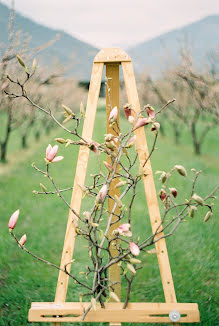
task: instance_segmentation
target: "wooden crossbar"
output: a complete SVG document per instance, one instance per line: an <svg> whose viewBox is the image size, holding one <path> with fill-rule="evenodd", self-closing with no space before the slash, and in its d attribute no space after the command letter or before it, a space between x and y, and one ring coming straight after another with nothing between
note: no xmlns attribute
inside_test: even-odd
<svg viewBox="0 0 219 326"><path fill-rule="evenodd" d="M86 316L84 322L109 322L111 326L120 326L121 322L150 323L171 323L171 325L179 325L179 323L190 323L199 322L199 314L198 305L194 303L177 303L165 239L164 238L155 243L156 250L164 293L166 303L129 303L125 310L122 303L110 302L106 304L104 309L97 305L97 311L91 309ZM118 48L102 49L94 59L85 117L82 135L84 139L91 140L93 132L97 106L104 64L106 65L106 73L111 91L110 99L106 95L107 133L115 133L110 127L108 117L113 105L119 107L119 65L122 64L123 75L129 103L136 113L140 112L140 106L132 63L130 58L125 52ZM78 303L80 302L68 303L65 302L67 293L69 276L60 270L57 284L55 302L37 303L32 303L28 318L29 322L52 322L52 326L61 326L61 323L68 322L82 322L81 317L85 309L91 303ZM159 208L150 160L143 167L145 160L149 155L144 128L140 128L135 131L136 139L136 149L139 159L139 163L144 171L143 182L150 220L152 228L152 232L156 232L158 225L162 228ZM71 206L79 215L82 198L82 191L80 187L84 185L89 157L89 147L81 146L79 152L71 202ZM75 229L71 219L78 219L70 210L69 214L61 262L62 270L67 263L68 272L72 271L70 262L72 258L75 244ZM111 281L120 281L120 267L116 264L109 269L109 277ZM170 319L169 314L175 311L181 315L180 320L176 323ZM110 187L110 195L119 195L119 190L115 190L115 187ZM120 284L117 284L114 289L120 298ZM117 254L116 250L111 247L111 252L112 256ZM108 236L112 233L113 229L119 225L115 224L110 230ZM109 198L108 204L110 209L112 202Z"/></svg>
<svg viewBox="0 0 219 326"><path fill-rule="evenodd" d="M107 303L104 310L98 304L96 312L92 309L87 315L83 322L111 322L115 323L122 322L149 323L166 323L170 322L169 313L172 311L176 310L181 314L180 323L185 323L200 322L199 315L198 305L194 303L175 303L177 304L169 303L129 303L126 309L122 309L124 303ZM34 302L29 311L29 321L34 322L56 322L61 320L61 322L81 322L81 317L84 311L90 304L90 302L82 303L75 302L73 303L63 303L59 304L55 303L40 303Z"/></svg>

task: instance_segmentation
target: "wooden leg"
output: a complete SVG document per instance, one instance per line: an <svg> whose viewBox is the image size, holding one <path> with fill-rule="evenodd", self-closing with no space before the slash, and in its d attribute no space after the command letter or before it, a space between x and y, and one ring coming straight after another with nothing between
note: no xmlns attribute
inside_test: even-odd
<svg viewBox="0 0 219 326"><path fill-rule="evenodd" d="M119 111L119 63L106 64L106 76L108 80L108 84L110 89L109 95L106 90L106 103L107 133L110 133L114 135L118 135L119 131L118 126L114 125L114 130L110 127L109 122L109 116L110 112L113 107L117 106L118 110ZM117 264L113 264L109 269L109 280L113 282L119 281L121 280L120 275L120 268ZM110 185L109 194L113 197L115 195L120 196L120 190L115 188L116 184L120 181L117 177ZM121 296L121 284L117 284L113 287L115 292L120 299ZM111 226L109 233L109 238L113 237L112 232L119 227L120 223L118 222ZM112 256L113 257L118 255L118 252L112 242L110 249ZM114 202L110 197L108 200L108 211L110 212L114 206ZM110 326L120 326L120 323L115 324L110 322ZM119 208L116 208L115 214L120 214ZM110 157L108 157L108 163L112 163ZM118 117L117 121L119 126L119 112L118 113ZM117 219L115 215L112 220L113 221ZM119 166L116 171L119 172Z"/></svg>
<svg viewBox="0 0 219 326"><path fill-rule="evenodd" d="M83 138L91 140L94 126L95 118L101 83L103 68L103 63L94 63L93 66L90 86L87 103L86 116L84 122L82 136ZM80 210L82 198L82 191L79 185L83 186L85 181L89 155L89 151L90 151L88 147L81 146L79 152L77 166L75 175L73 191L72 194L71 205L77 213L80 213ZM70 210L69 212L68 221L66 231L60 267L64 268L66 264L70 262L72 259L74 249L75 239L75 231L74 226L72 220L77 218ZM60 270L59 274L56 291L55 302L65 302L67 292L69 276ZM70 273L71 268L71 264L68 264L67 269ZM52 326L60 326L60 323L53 323Z"/></svg>
<svg viewBox="0 0 219 326"><path fill-rule="evenodd" d="M175 292L172 276L166 245L165 239L162 239L155 244L160 271L163 288L164 292L165 299L167 303L173 303L177 302ZM150 160L148 160L144 168L145 177L143 177L143 181L145 192L148 208L152 229L153 232L155 232L157 228L161 223L161 220L159 208L153 176ZM123 74L129 102L132 106L132 107L136 112L140 112L140 107L133 68L132 62L122 62ZM149 154L146 140L144 128L140 128L135 131L136 136L136 149L138 153L140 165L142 166Z"/></svg>

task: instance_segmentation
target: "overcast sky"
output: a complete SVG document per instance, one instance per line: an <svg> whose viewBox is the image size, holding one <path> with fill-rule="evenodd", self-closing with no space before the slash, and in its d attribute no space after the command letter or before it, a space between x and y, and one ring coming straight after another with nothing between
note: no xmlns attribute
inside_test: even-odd
<svg viewBox="0 0 219 326"><path fill-rule="evenodd" d="M40 23L56 29L61 29L80 39L90 43L100 48L105 47L119 46L125 49L126 48L159 35L170 30L177 28L200 19L208 15L219 14L219 0L109 0L19 0L15 0L15 8L24 15ZM12 0L2 0L3 3L10 4Z"/></svg>

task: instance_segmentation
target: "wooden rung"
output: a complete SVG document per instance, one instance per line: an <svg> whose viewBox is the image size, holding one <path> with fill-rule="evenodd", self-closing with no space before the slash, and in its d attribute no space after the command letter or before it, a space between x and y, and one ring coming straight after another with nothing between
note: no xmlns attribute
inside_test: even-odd
<svg viewBox="0 0 219 326"><path fill-rule="evenodd" d="M176 310L180 313L181 317L178 323L195 323L200 321L198 306L196 303L129 303L126 309L122 309L124 303L106 303L104 309L97 305L97 310L95 311L91 309L83 322L108 322L115 323L126 322L145 323L149 322L154 323L170 323L169 312ZM45 302L43 303L35 302L32 303L28 318L29 322L82 322L81 319L83 312L90 304L89 302L83 303L78 302L64 303Z"/></svg>

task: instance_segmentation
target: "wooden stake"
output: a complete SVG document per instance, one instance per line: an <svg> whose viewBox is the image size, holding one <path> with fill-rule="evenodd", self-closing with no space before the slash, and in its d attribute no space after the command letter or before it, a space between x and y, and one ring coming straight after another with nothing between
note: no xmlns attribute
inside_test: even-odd
<svg viewBox="0 0 219 326"><path fill-rule="evenodd" d="M92 71L91 80L88 98L82 135L83 138L87 140L91 140L93 132L96 112L99 95L101 80L103 69L103 63L94 63ZM72 194L71 205L78 214L80 213L81 202L83 193L80 187L84 185L89 156L90 151L88 147L81 146L79 152L77 166L75 174L73 190ZM75 230L74 225L72 221L77 218L70 209L69 214L64 243L63 250L60 267L65 269L65 265L71 261L73 255L75 240ZM55 302L65 302L67 292L69 276L60 270L59 274L56 291ZM68 272L72 271L71 270L71 264L68 264L67 267ZM52 326L60 326L59 322L58 324Z"/></svg>
<svg viewBox="0 0 219 326"><path fill-rule="evenodd" d="M119 123L119 66L118 62L113 64L106 64L106 77L109 88L108 92L106 88L106 109L107 129L107 133L110 133L118 137L119 131L119 127L118 129ZM109 269L109 280L112 282L120 281L120 268L117 264L113 264ZM117 118L118 125L115 124L111 129L109 122L109 115L111 111L116 105L118 109L118 120ZM115 195L120 196L120 190L115 188L116 184L120 181L116 177L113 181L110 186L109 193L110 196L114 197ZM114 237L112 232L119 227L120 223L118 222L114 224L110 227L109 234L109 238ZM110 250L112 257L117 256L118 252L115 247L116 243L111 243ZM121 284L116 284L114 287L114 291L120 299L121 291ZM111 212L115 203L114 200L109 198L108 201L108 211ZM117 207L115 211L115 214L119 215L121 210ZM107 162L111 164L111 159L112 158L108 157ZM112 221L116 220L118 218L114 215ZM119 166L116 171L119 172Z"/></svg>

